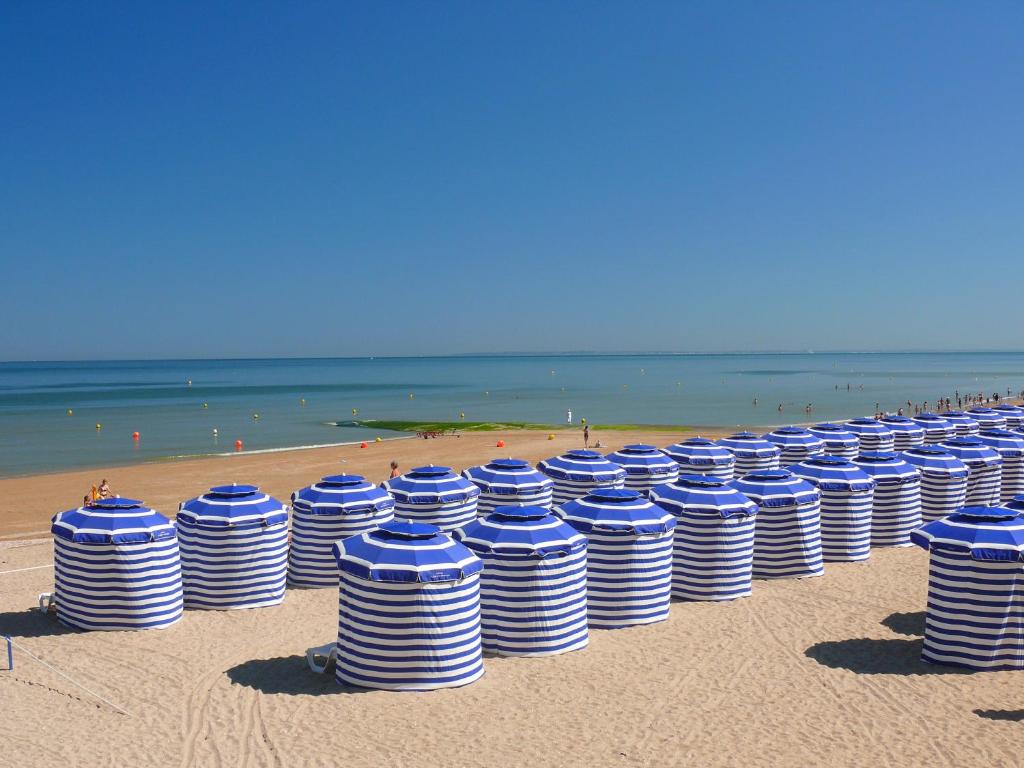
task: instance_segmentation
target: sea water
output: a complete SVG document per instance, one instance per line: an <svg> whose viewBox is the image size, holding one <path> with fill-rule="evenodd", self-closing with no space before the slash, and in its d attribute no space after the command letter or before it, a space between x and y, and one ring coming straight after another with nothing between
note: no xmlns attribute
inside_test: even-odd
<svg viewBox="0 0 1024 768"><path fill-rule="evenodd" d="M508 355L456 357L0 363L0 476L119 464L170 457L228 452L242 439L245 451L368 440L395 435L373 427L335 424L376 419L439 421L519 421L564 424L569 409L575 422L668 425L760 426L842 419L887 410L965 392L1002 393L1024 389L1024 353L978 353L738 354L708 355Z"/></svg>

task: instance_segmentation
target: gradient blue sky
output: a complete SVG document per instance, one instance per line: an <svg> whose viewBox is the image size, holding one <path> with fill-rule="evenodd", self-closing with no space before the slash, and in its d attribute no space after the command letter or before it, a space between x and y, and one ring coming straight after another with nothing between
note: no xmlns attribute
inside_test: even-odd
<svg viewBox="0 0 1024 768"><path fill-rule="evenodd" d="M0 258L6 285L0 359L406 354L585 350L1020 349L1024 243L1024 5L1017 3L530 3L23 3L0 6Z"/></svg>

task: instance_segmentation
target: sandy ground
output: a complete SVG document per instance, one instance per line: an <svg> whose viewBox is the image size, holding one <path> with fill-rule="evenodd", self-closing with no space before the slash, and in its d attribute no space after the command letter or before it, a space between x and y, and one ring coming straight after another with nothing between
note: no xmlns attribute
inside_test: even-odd
<svg viewBox="0 0 1024 768"><path fill-rule="evenodd" d="M227 613L187 611L184 620L169 630L132 633L83 633L64 629L52 619L29 610L38 593L52 588L52 551L45 525L52 512L70 507L95 480L95 471L0 481L3 509L0 559L0 632L130 713L120 714L22 653L16 655L14 671L0 671L0 766L496 766L500 765L623 766L670 765L725 766L961 766L1019 765L1024 738L1024 674L1005 672L971 674L920 663L927 556L917 548L875 551L866 564L828 565L823 579L755 583L753 597L728 604L675 603L667 623L593 634L589 649L549 659L487 659L485 678L463 689L420 693L350 691L305 669L303 650L332 640L337 620L334 590L290 591L283 606ZM320 476L343 469L382 479L391 457L408 467L433 461L461 468L502 454L537 459L569 448L576 436L515 433L260 455L139 466L105 471L115 490L171 511L181 499L222 481L253 481L281 497ZM679 435L608 433L598 436L613 447L642 438L663 446ZM493 447L499 436L508 442L504 451Z"/></svg>

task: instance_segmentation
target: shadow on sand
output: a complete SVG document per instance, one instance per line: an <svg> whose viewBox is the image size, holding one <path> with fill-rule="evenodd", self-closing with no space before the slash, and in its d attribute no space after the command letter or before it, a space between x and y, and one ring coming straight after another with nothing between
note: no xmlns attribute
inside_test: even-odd
<svg viewBox="0 0 1024 768"><path fill-rule="evenodd" d="M225 671L228 677L234 683L255 689L267 694L304 695L330 695L364 693L371 692L366 689L340 685L335 680L333 666L325 674L317 674L311 671L307 665L305 655L300 654L291 656L252 660L240 664Z"/></svg>
<svg viewBox="0 0 1024 768"><path fill-rule="evenodd" d="M34 608L20 611L6 612L0 612L0 635L9 635L15 638L23 638L42 637L75 633L76 631L59 623L55 615L51 614L45 614Z"/></svg>
<svg viewBox="0 0 1024 768"><path fill-rule="evenodd" d="M823 665L831 668L844 669L860 674L921 675L970 674L970 670L924 663L920 658L923 640L883 639L858 638L846 640L821 642L811 646L805 651L805 655Z"/></svg>
<svg viewBox="0 0 1024 768"><path fill-rule="evenodd" d="M924 611L918 612L894 613L882 620L881 624L898 634L922 637L925 632L925 619L926 615Z"/></svg>
<svg viewBox="0 0 1024 768"><path fill-rule="evenodd" d="M986 710L976 709L972 711L980 717L992 720L1014 722L1024 722L1024 710Z"/></svg>

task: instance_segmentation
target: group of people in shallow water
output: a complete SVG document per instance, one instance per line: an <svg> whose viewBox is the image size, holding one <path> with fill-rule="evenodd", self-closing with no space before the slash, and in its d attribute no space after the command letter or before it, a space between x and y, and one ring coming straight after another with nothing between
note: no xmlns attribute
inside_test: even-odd
<svg viewBox="0 0 1024 768"><path fill-rule="evenodd" d="M994 393L990 395L969 393L961 394L957 389L955 395L957 411L967 407L973 407L999 403L1003 396L999 393ZM906 411L902 406L897 409L896 415L902 416L911 412L915 415L929 412L929 400L917 405L908 399L906 403ZM953 398L947 397L940 397L935 402L935 411L940 412L953 410ZM890 414L880 408L880 404L876 402L874 418L878 419ZM811 414L814 409L814 403L808 403L804 408L805 414ZM1007 388L1005 398L1013 397L1013 389ZM1024 389L1017 393L1017 399L1024 401ZM784 411L784 403L779 403L777 409L780 414ZM753 406L760 404L758 398L753 397ZM848 383L845 388L850 391L851 387ZM839 389L838 383L834 388ZM861 383L860 390L864 388Z"/></svg>
<svg viewBox="0 0 1024 768"><path fill-rule="evenodd" d="M98 486L92 486L90 492L85 495L83 501L83 505L87 506L99 500L113 498L115 495L111 490L107 480L105 478L100 481Z"/></svg>

